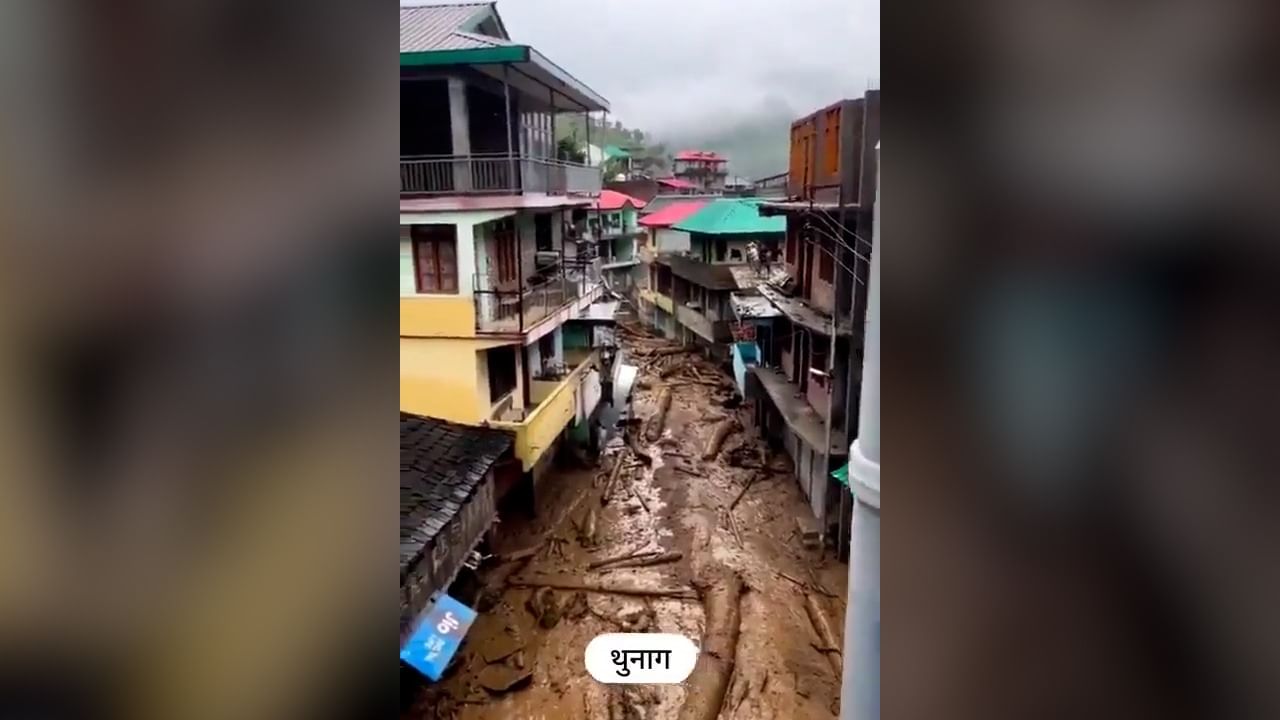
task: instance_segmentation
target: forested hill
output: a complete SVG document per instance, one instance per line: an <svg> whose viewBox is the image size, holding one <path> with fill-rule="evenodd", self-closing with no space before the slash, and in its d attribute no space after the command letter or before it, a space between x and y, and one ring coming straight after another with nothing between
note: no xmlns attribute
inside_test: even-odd
<svg viewBox="0 0 1280 720"><path fill-rule="evenodd" d="M712 127L660 136L654 136L640 129L628 127L620 121L610 119L603 127L599 118L592 118L591 143L598 147L613 145L624 147L643 146L646 154L664 157L683 149L713 150L729 158L729 174L754 179L787 171L791 115L789 111L767 116L756 116ZM557 140L575 136L579 144L586 142L586 129L582 116L565 114L557 118Z"/></svg>

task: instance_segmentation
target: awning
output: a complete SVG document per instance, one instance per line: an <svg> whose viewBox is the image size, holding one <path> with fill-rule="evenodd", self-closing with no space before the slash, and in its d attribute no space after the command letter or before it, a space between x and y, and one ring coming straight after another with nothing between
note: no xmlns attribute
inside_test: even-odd
<svg viewBox="0 0 1280 720"><path fill-rule="evenodd" d="M848 473L849 466L847 464L830 473L832 474L830 475L843 485L847 487L849 486Z"/></svg>
<svg viewBox="0 0 1280 720"><path fill-rule="evenodd" d="M426 614L400 650L400 660L434 681L439 681L477 615L475 611L448 595L443 593Z"/></svg>

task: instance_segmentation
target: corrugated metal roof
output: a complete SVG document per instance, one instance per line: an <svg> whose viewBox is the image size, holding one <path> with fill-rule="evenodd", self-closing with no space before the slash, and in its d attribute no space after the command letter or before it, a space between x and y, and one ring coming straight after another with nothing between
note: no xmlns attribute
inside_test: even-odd
<svg viewBox="0 0 1280 720"><path fill-rule="evenodd" d="M665 186L677 189L696 189L697 187L694 183L680 178L670 177L666 177L662 178L658 178L656 182Z"/></svg>
<svg viewBox="0 0 1280 720"><path fill-rule="evenodd" d="M740 198L722 198L709 203L697 212L675 225L675 229L691 232L714 234L735 234L784 233L786 229L786 218L779 216L762 216L758 209L758 201Z"/></svg>
<svg viewBox="0 0 1280 720"><path fill-rule="evenodd" d="M727 162L727 159L719 155L713 151L689 150L684 150L675 154L674 159L682 161L698 161Z"/></svg>
<svg viewBox="0 0 1280 720"><path fill-rule="evenodd" d="M609 211L621 209L625 205L630 203L633 208L639 209L645 206L645 202L624 193L607 189L601 191L595 207L600 210Z"/></svg>
<svg viewBox="0 0 1280 720"><path fill-rule="evenodd" d="M700 210L709 201L703 200L694 200L673 203L656 212L646 216L639 220L639 224L648 227L669 227L678 223Z"/></svg>
<svg viewBox="0 0 1280 720"><path fill-rule="evenodd" d="M490 9L493 3L469 3L465 4L400 7L400 53L437 50L468 49L509 43L500 39L477 35L469 32L468 22L481 13Z"/></svg>

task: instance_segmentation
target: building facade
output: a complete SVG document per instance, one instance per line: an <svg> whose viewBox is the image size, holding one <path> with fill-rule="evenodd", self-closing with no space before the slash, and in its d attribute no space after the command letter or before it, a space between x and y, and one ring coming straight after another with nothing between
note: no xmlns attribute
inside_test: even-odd
<svg viewBox="0 0 1280 720"><path fill-rule="evenodd" d="M767 327L771 347L755 349L756 364L747 371L746 390L759 432L787 452L824 534L833 526L841 539L848 528L843 508L850 500L847 489L832 479L830 473L845 463L850 438L856 436L861 368L863 364L863 335L873 231L872 209L879 124L879 91L871 91L863 98L841 101L794 121L786 198L761 203L761 212L786 218L786 243L779 271L758 289L774 310L760 313L758 304L742 303L739 322L750 323L757 334Z"/></svg>
<svg viewBox="0 0 1280 720"><path fill-rule="evenodd" d="M678 201L640 221L650 229L649 244L644 254L650 276L641 296L642 318L666 336L703 348L709 356L728 361L733 339L731 293L754 287L766 278L770 259L778 254L785 225L781 218L762 217L753 201L743 199L717 198Z"/></svg>
<svg viewBox="0 0 1280 720"><path fill-rule="evenodd" d="M727 165L728 159L712 151L692 150L685 150L677 153L672 157L672 177L694 186L698 190L704 192L723 192L728 174Z"/></svg>
<svg viewBox="0 0 1280 720"><path fill-rule="evenodd" d="M401 7L400 410L471 426L484 425L511 433L514 453L527 479L537 481L570 428L590 421L608 374L593 333L575 332L574 327L604 292L598 259L586 244L588 211L601 190L600 169L556 159L555 126L558 115L607 111L607 102L534 48L512 41L494 4Z"/></svg>

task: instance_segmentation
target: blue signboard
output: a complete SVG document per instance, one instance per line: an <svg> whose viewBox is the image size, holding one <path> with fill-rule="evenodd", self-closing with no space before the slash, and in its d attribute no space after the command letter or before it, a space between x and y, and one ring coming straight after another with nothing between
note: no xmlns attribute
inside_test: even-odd
<svg viewBox="0 0 1280 720"><path fill-rule="evenodd" d="M463 638L477 615L473 610L451 597L443 594L427 613L400 650L400 659L434 681L440 680L445 668L456 652Z"/></svg>

